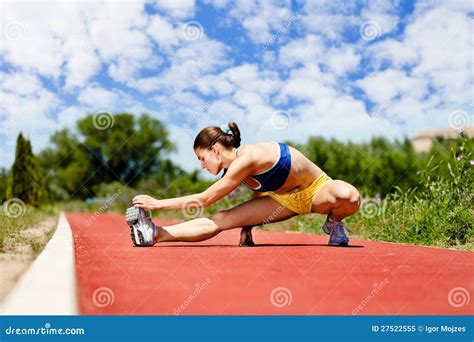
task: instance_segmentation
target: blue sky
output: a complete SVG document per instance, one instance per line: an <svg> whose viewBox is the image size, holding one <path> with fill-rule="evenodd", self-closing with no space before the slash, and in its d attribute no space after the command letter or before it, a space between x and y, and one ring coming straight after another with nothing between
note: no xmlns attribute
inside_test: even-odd
<svg viewBox="0 0 474 342"><path fill-rule="evenodd" d="M374 136L396 138L411 137L419 131L436 128L463 128L472 124L473 96L473 44L474 11L471 1L355 1L351 2L313 1L234 1L219 0L137 1L79 2L44 2L34 3L6 1L2 3L0 61L0 136L2 143L0 167L9 167L13 160L15 139L20 130L31 138L36 153L45 147L51 132L64 127L73 127L76 120L88 114L127 111L138 115L144 111L165 123L178 147L172 159L187 170L198 168L192 149L192 140L202 127L236 121L242 132L243 143L288 139L304 143L312 134L341 140L364 141Z"/></svg>

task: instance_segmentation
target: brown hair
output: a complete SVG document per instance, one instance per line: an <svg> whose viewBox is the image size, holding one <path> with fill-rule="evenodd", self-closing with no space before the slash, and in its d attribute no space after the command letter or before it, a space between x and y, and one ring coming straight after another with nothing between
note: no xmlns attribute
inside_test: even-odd
<svg viewBox="0 0 474 342"><path fill-rule="evenodd" d="M241 139L240 135L240 131L235 121L227 124L233 134L225 134L219 126L209 126L201 130L195 139L193 148L196 149L198 148L203 149L210 149L214 144L218 142L228 149L235 147L236 148L240 146Z"/></svg>

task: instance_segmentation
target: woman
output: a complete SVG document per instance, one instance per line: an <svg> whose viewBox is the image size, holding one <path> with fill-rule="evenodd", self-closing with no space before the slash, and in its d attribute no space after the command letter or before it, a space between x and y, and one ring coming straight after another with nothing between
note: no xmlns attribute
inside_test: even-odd
<svg viewBox="0 0 474 342"><path fill-rule="evenodd" d="M251 230L253 226L285 220L297 215L312 213L328 214L323 229L330 236L328 244L333 246L348 245L349 240L345 233L348 228L341 220L353 214L359 209L360 195L356 188L349 183L339 180L333 180L299 151L288 145L274 142L267 142L240 146L240 131L235 123L230 123L220 127L210 126L203 129L197 136L194 142L194 151L201 163L201 167L216 176L224 169L224 176L202 193L170 199L158 199L145 195L135 196L132 202L135 208L152 209L180 209L184 207L207 207L232 192L243 182L253 191L253 198L230 209L221 211L209 217L198 218L173 225L157 227L140 211L144 222L147 222L151 230L138 240L132 230L132 239L136 245L153 245L160 242L183 241L193 242L209 239L224 230L241 228L240 246L254 246Z"/></svg>

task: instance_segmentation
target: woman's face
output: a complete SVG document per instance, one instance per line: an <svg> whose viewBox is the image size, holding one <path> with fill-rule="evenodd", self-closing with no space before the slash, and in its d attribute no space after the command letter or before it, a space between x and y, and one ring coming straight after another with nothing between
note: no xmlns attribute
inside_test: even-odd
<svg viewBox="0 0 474 342"><path fill-rule="evenodd" d="M199 160L201 164L201 168L205 169L212 174L217 175L222 169L221 165L221 161L219 151L215 144L211 149L203 149L199 148L195 149L195 153Z"/></svg>

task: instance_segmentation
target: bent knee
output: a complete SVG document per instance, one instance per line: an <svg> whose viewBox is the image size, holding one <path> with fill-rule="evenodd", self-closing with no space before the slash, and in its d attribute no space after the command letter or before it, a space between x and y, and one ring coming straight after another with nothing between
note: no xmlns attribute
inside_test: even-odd
<svg viewBox="0 0 474 342"><path fill-rule="evenodd" d="M351 185L346 183L338 187L337 191L335 193L336 201L343 201L348 206L353 207L357 210L360 204L361 199L359 191L354 187Z"/></svg>
<svg viewBox="0 0 474 342"><path fill-rule="evenodd" d="M211 220L218 226L217 230L223 230L228 228L227 226L229 222L229 220L230 210L222 210L211 216L208 218Z"/></svg>

